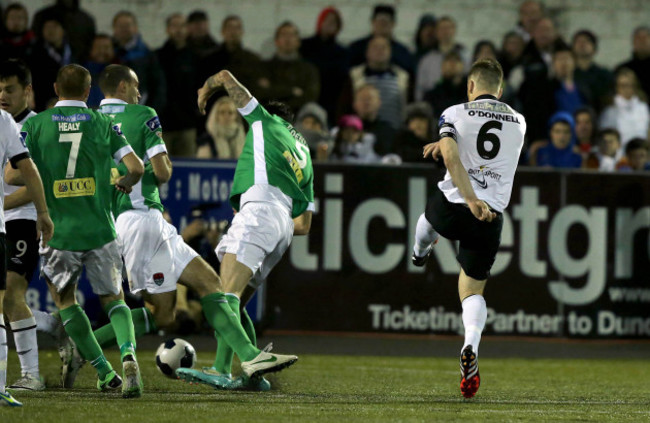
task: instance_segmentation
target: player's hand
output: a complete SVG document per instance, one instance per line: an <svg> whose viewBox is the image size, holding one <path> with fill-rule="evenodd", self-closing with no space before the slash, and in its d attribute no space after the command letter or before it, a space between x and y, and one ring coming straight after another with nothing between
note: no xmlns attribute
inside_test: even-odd
<svg viewBox="0 0 650 423"><path fill-rule="evenodd" d="M202 86L197 92L198 96L197 101L199 112L203 115L207 114L206 113L205 108L206 108L207 102L211 95L210 91L207 86Z"/></svg>
<svg viewBox="0 0 650 423"><path fill-rule="evenodd" d="M44 247L48 244L51 239L53 235L54 230L54 226L48 212L37 213L37 220L36 224L37 232L37 240L41 238L41 246Z"/></svg>
<svg viewBox="0 0 650 423"><path fill-rule="evenodd" d="M185 227L181 234L182 238L187 241L202 235L204 234L207 228L206 223L203 219L195 219Z"/></svg>
<svg viewBox="0 0 650 423"><path fill-rule="evenodd" d="M496 213L492 212L488 206L484 201L480 200L468 201L468 205L472 213L478 220L490 222L496 217Z"/></svg>
<svg viewBox="0 0 650 423"><path fill-rule="evenodd" d="M433 159L437 161L441 153L440 144L439 142L433 142L435 143L430 143L424 146L423 151L423 157L426 158L430 155Z"/></svg>
<svg viewBox="0 0 650 423"><path fill-rule="evenodd" d="M132 191L132 187L123 183L123 181L126 176L126 175L119 177L115 182L115 187L117 190L126 194L130 194Z"/></svg>

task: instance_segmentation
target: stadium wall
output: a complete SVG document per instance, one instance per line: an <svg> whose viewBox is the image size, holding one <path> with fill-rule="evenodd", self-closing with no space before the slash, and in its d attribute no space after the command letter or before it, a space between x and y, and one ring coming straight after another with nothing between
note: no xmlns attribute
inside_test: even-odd
<svg viewBox="0 0 650 423"><path fill-rule="evenodd" d="M118 10L127 9L137 14L145 41L153 48L159 48L165 41L165 18L173 12L187 13L196 9L203 9L210 13L212 32L219 38L220 21L228 14L237 14L243 17L245 25L245 44L253 50L267 55L273 52L272 35L277 25L288 19L294 21L300 29L302 36L311 36L314 30L317 15L321 9L333 4L341 10L344 18L344 27L340 37L341 42L347 43L368 33L370 13L374 4L379 3L395 4L398 10L396 37L411 46L420 15L431 12L438 17L449 15L458 21L457 40L471 49L478 40L487 39L500 45L502 36L516 25L520 0L403 0L399 1L359 0L347 1L335 0L185 0L181 3L169 0L82 0L82 7L95 16L98 31L111 33L111 18ZM606 66L612 67L628 59L631 53L631 32L636 26L650 22L650 5L647 0L546 0L545 4L549 15L556 21L561 35L568 40L576 30L586 28L595 32L600 38L600 51L596 60ZM54 0L23 0L30 12L31 17L36 10L52 3ZM2 0L5 6L9 1Z"/></svg>

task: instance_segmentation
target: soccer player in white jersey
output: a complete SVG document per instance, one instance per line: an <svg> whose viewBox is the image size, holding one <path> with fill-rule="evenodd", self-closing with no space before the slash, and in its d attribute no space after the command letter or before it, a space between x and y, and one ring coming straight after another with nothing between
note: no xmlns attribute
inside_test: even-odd
<svg viewBox="0 0 650 423"><path fill-rule="evenodd" d="M36 310L32 312L26 303L25 296L29 282L38 264L38 241L36 237L36 225L37 213L25 187L9 184L8 182L24 185L20 172L5 165L5 179L3 185L5 200L4 204L7 247L7 289L4 300L4 310L12 330L20 364L22 377L7 388L14 390L41 390L46 388L39 375L37 335L37 321L57 321L48 313ZM26 120L37 114L27 107L32 90L30 69L20 60L7 60L0 65L0 108L11 114L20 129Z"/></svg>
<svg viewBox="0 0 650 423"><path fill-rule="evenodd" d="M39 173L30 156L18 128L11 115L3 110L0 110L0 162L4 164L7 160L11 161L9 165L17 168L21 171L29 195L35 205L37 213L36 229L35 238L40 235L43 247L49 242L53 233L53 224L50 218L46 204L42 182ZM4 213L0 210L0 406L21 406L22 404L14 399L11 395L5 391L6 381L7 355L8 351L7 344L6 329L3 316L3 303L6 286L6 264L7 260L5 234ZM4 198L4 192L0 197L0 205L2 205Z"/></svg>
<svg viewBox="0 0 650 423"><path fill-rule="evenodd" d="M510 201L514 176L523 144L526 127L525 118L506 104L497 100L502 94L503 71L499 63L491 58L474 62L468 76L467 91L469 102L453 106L445 110L439 121L440 141L424 146L424 157L432 156L436 160L441 154L448 171L427 204L425 213L420 216L416 228L413 261L416 266L423 266L440 236L461 242L457 258L461 267L458 286L463 311L462 316L465 332L465 339L460 356L461 378L460 388L463 396L469 399L475 395L480 385L478 362L479 344L487 316L487 310L483 292L499 246L503 221L502 213Z"/></svg>

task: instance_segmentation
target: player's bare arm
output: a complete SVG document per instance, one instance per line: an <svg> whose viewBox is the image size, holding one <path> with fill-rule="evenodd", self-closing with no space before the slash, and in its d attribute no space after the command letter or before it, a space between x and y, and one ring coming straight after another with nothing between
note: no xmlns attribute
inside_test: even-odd
<svg viewBox="0 0 650 423"><path fill-rule="evenodd" d="M198 103L199 111L203 114L205 114L205 109L208 99L216 92L223 87L235 103L236 107L241 108L245 106L252 98L252 96L248 90L227 70L223 70L218 73L208 78L202 87L198 91Z"/></svg>
<svg viewBox="0 0 650 423"><path fill-rule="evenodd" d="M152 163L153 172L159 185L167 182L170 180L172 173L172 164L167 154L168 153L161 153L156 155L150 159L151 165Z"/></svg>
<svg viewBox="0 0 650 423"><path fill-rule="evenodd" d="M49 215L44 193L41 177L33 161L29 158L25 158L15 163L22 174L25 182L27 192L30 198L34 203L37 213L37 239L41 238L43 247L47 244L52 237L54 229L54 225Z"/></svg>
<svg viewBox="0 0 650 423"><path fill-rule="evenodd" d="M132 187L139 182L144 174L144 166L142 160L134 153L129 153L121 159L127 168L127 174L118 179L115 184L116 189L128 194L132 191Z"/></svg>
<svg viewBox="0 0 650 423"><path fill-rule="evenodd" d="M4 204L4 210L10 210L22 206L31 202L31 199L28 192L26 187L22 187L17 190L11 194L5 197Z"/></svg>
<svg viewBox="0 0 650 423"><path fill-rule="evenodd" d="M293 219L294 225L294 235L305 235L309 234L311 225L312 217L312 211L305 211L299 216Z"/></svg>
<svg viewBox="0 0 650 423"><path fill-rule="evenodd" d="M5 166L4 181L10 185L23 186L25 183L19 170L14 168L10 164L9 166Z"/></svg>
<svg viewBox="0 0 650 423"><path fill-rule="evenodd" d="M477 219L490 222L496 217L495 213L491 212L486 203L478 199L471 185L468 173L461 163L459 155L456 141L449 137L444 137L439 142L441 153L443 157L445 165L449 172L453 182L465 200L473 214Z"/></svg>

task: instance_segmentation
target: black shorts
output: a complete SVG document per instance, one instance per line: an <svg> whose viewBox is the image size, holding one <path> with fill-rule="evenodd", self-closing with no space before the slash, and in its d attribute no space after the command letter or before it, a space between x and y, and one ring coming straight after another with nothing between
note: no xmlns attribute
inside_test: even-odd
<svg viewBox="0 0 650 423"><path fill-rule="evenodd" d="M7 262L6 243L5 234L0 232L0 291L6 290L6 276Z"/></svg>
<svg viewBox="0 0 650 423"><path fill-rule="evenodd" d="M24 276L29 283L37 266L39 258L39 248L36 231L36 221L25 219L17 219L6 222L6 226L7 252L6 256L7 265L6 269Z"/></svg>
<svg viewBox="0 0 650 423"><path fill-rule="evenodd" d="M460 245L457 260L467 275L478 280L484 280L488 278L491 268L494 263L500 242L503 223L503 217L501 213L497 213L497 217L491 222L486 222L476 219L466 205L450 203L437 186L434 194L428 201L425 216L436 232L447 239L460 241Z"/></svg>

